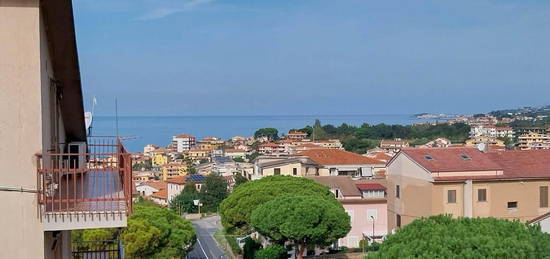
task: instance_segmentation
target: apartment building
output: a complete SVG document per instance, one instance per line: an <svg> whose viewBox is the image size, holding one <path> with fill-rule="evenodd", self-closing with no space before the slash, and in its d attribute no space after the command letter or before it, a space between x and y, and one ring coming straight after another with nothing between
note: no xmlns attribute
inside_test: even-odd
<svg viewBox="0 0 550 259"><path fill-rule="evenodd" d="M387 172L388 190L388 224L389 230L408 224L418 218L432 215L445 214L451 214L455 217L493 217L513 220L515 219L525 222L550 211L548 200L548 190L550 183L550 150L511 150L482 152L476 148L453 148L404 149L393 158L388 164Z"/></svg>
<svg viewBox="0 0 550 259"><path fill-rule="evenodd" d="M312 176L319 175L319 171L323 166L310 159L306 156L273 157L268 157L264 156L262 157L258 157L254 162L254 175L248 178L258 179L267 176L275 175L296 176L302 177L307 176Z"/></svg>
<svg viewBox="0 0 550 259"><path fill-rule="evenodd" d="M285 153L285 149L284 145L276 143L270 142L262 144L258 147L259 153L267 155L276 155Z"/></svg>
<svg viewBox="0 0 550 259"><path fill-rule="evenodd" d="M397 153L398 152L403 148L409 147L409 143L407 141L397 138L398 139L389 140L385 139L381 140L379 147L383 150L387 152L393 153Z"/></svg>
<svg viewBox="0 0 550 259"><path fill-rule="evenodd" d="M479 126L472 127L469 134L470 134L470 138L482 137L497 138L514 138L515 134L513 128L509 127L498 127L490 125L477 125Z"/></svg>
<svg viewBox="0 0 550 259"><path fill-rule="evenodd" d="M530 133L523 134L518 137L518 147L523 150L540 149L550 149L550 134L543 133L529 132Z"/></svg>
<svg viewBox="0 0 550 259"><path fill-rule="evenodd" d="M3 169L0 173L0 204L2 231L0 235L0 258L72 258L70 230L111 227L126 227L126 217L131 213L132 184L131 177L131 158L117 138L87 138L85 127L83 101L75 35L72 1L7 0L0 2L0 135L2 146L0 153ZM100 142L104 151L100 154L97 149ZM108 188L94 189L103 183Z"/></svg>
<svg viewBox="0 0 550 259"><path fill-rule="evenodd" d="M381 242L387 234L387 204L385 196L385 188L381 183L383 181L371 180L363 180L357 181L348 176L314 176L309 178L320 184L327 186L334 194L336 198L342 205L345 211L350 216L351 230L346 236L338 240L338 245L353 248L359 247L359 243L362 239L368 242Z"/></svg>
<svg viewBox="0 0 550 259"><path fill-rule="evenodd" d="M305 156L323 167L319 169L318 175L323 176L346 175L354 177L373 177L377 171L385 169L385 163L381 161L365 156L343 150L335 149L311 149L295 154L298 156Z"/></svg>
<svg viewBox="0 0 550 259"><path fill-rule="evenodd" d="M307 138L307 133L299 131L290 131L286 136L287 139L293 140L300 141L306 138Z"/></svg>
<svg viewBox="0 0 550 259"><path fill-rule="evenodd" d="M196 139L194 136L187 134L181 134L174 136L172 139L172 146L175 146L177 152L182 152L187 151L195 147L196 143Z"/></svg>
<svg viewBox="0 0 550 259"><path fill-rule="evenodd" d="M470 147L476 147L482 144L487 145L485 146L505 147L505 142L499 139L490 137L482 136L479 137L471 138L465 141L465 146Z"/></svg>

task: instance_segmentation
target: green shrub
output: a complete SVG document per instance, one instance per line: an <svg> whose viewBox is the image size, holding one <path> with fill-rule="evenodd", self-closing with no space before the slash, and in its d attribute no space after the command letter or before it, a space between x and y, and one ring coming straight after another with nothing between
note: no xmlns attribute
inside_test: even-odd
<svg viewBox="0 0 550 259"><path fill-rule="evenodd" d="M256 255L256 259L284 259L288 258L288 253L286 249L282 246L278 245L270 245L265 248L258 251Z"/></svg>
<svg viewBox="0 0 550 259"><path fill-rule="evenodd" d="M227 240L233 252L233 253L238 254L242 254L243 252L239 245L238 244L236 238L233 236L226 236L226 240Z"/></svg>
<svg viewBox="0 0 550 259"><path fill-rule="evenodd" d="M414 220L411 224L397 230L396 234L389 235L385 242L381 244L379 252L368 254L368 258L437 258L550 258L550 235L541 232L539 227L528 226L518 221L509 221L504 219L486 218L464 218L454 219L447 214Z"/></svg>

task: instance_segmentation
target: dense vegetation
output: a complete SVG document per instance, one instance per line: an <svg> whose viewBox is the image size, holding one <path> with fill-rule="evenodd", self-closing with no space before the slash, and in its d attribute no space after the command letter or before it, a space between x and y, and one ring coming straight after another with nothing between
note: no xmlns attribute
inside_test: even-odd
<svg viewBox="0 0 550 259"><path fill-rule="evenodd" d="M409 140L411 145L417 145L426 143L436 138L441 137L450 139L452 143L464 142L468 137L470 129L469 125L462 123L450 124L440 124L434 125L428 124L406 125L396 125L380 124L372 125L365 123L359 127L354 126L344 123L339 126L335 126L330 124L322 125L318 119L313 126L308 126L301 129L291 129L291 131L296 130L307 132L310 138L321 139L340 139L343 145L346 150L358 153L364 153L368 150L378 146L381 139L390 139L399 138Z"/></svg>
<svg viewBox="0 0 550 259"><path fill-rule="evenodd" d="M245 182L238 186L220 205L220 213L222 224L229 232L244 233L250 230L250 216L253 210L259 206L280 196L287 195L319 195L334 203L339 205L334 196L327 187L316 183L310 179L287 176L269 176L258 180Z"/></svg>
<svg viewBox="0 0 550 259"><path fill-rule="evenodd" d="M268 139L273 140L277 140L279 136L278 135L278 130L274 128L261 128L254 133L254 137L257 138L264 137L268 137Z"/></svg>
<svg viewBox="0 0 550 259"><path fill-rule="evenodd" d="M223 177L216 174L211 174L206 177L205 183L199 193L195 187L195 183L191 182L186 183L182 192L178 195L174 197L170 203L170 208L180 214L184 212L189 213L198 213L198 208L193 201L199 199L203 205L201 208L201 212L216 212L220 204L228 195L227 182Z"/></svg>
<svg viewBox="0 0 550 259"><path fill-rule="evenodd" d="M149 201L140 201L135 207L133 215L128 220L128 227L119 229L115 228L89 229L72 231L72 238L73 242L81 250L102 249L90 241L97 241L106 245L105 240L115 240L120 237L124 245L125 251L127 258L183 258L192 247L196 239L196 235L193 227L190 221L183 219L169 209L163 208Z"/></svg>
<svg viewBox="0 0 550 259"><path fill-rule="evenodd" d="M166 258L183 257L192 247L196 240L196 235L193 227L190 221L182 218L174 212L168 209L156 206L136 205L133 214L128 220L128 226L122 233L121 237L124 244L126 253L129 258Z"/></svg>
<svg viewBox="0 0 550 259"><path fill-rule="evenodd" d="M416 220L410 224L398 230L396 234L389 235L380 248L379 252L370 254L367 258L498 258L550 258L550 235L541 232L539 227L529 226L519 222L492 218L465 218L453 219L449 216L440 215Z"/></svg>
<svg viewBox="0 0 550 259"><path fill-rule="evenodd" d="M258 180L245 182L235 189L221 204L220 211L222 222L228 233L237 234L248 234L254 229L274 242L281 245L288 241L293 241L300 259L306 247L325 246L346 235L350 229L349 217L341 205L335 198L333 193L326 187L306 178L300 178L288 176L270 176ZM280 249L270 248L262 253L262 257L271 254L280 254ZM247 254L249 258L258 248L253 246L253 242L249 240Z"/></svg>

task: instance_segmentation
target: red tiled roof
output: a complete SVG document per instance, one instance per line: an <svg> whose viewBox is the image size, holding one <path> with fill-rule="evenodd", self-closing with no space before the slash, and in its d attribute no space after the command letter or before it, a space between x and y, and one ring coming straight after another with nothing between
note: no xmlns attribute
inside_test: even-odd
<svg viewBox="0 0 550 259"><path fill-rule="evenodd" d="M387 161L391 159L392 157L392 156L384 152L372 152L366 155L366 156L374 158L378 160Z"/></svg>
<svg viewBox="0 0 550 259"><path fill-rule="evenodd" d="M502 166L504 170L504 176L507 178L527 178L550 177L550 150L508 150L506 151L496 151L487 153L488 156Z"/></svg>
<svg viewBox="0 0 550 259"><path fill-rule="evenodd" d="M502 170L502 167L491 159L484 153L475 148L406 148L401 151L410 157L422 166L431 172L449 172L472 171L493 171ZM468 159L461 158L461 155L465 155L469 157Z"/></svg>
<svg viewBox="0 0 550 259"><path fill-rule="evenodd" d="M163 190L160 190L152 194L151 197L162 199L167 199L168 193L167 195L167 190L165 189L161 189Z"/></svg>
<svg viewBox="0 0 550 259"><path fill-rule="evenodd" d="M165 181L168 183L181 184L185 184L186 182L186 177L188 176L177 176L175 177L169 178Z"/></svg>
<svg viewBox="0 0 550 259"><path fill-rule="evenodd" d="M320 164L325 165L334 165L355 164L353 165L362 164L385 164L384 162L379 160L367 157L354 153L342 150L336 149L313 149L309 150L303 151L297 154L307 156L312 160Z"/></svg>
<svg viewBox="0 0 550 259"><path fill-rule="evenodd" d="M356 187L360 190L364 191L365 190L384 190L386 189L383 185L375 183L371 183L373 184L356 184Z"/></svg>
<svg viewBox="0 0 550 259"><path fill-rule="evenodd" d="M279 145L274 143L264 143L266 144L261 144L260 147L279 147Z"/></svg>
<svg viewBox="0 0 550 259"><path fill-rule="evenodd" d="M194 136L187 134L180 134L175 136L177 138L195 138Z"/></svg>
<svg viewBox="0 0 550 259"><path fill-rule="evenodd" d="M422 166L431 172L451 172L474 171L502 171L503 173L498 175L456 176L442 176L434 177L434 180L443 181L449 181L470 179L477 180L512 179L537 178L550 178L550 150L496 150L484 153L474 148L432 148L428 149L405 149L401 151L406 154ZM467 154L471 159L461 159L460 154ZM428 160L423 156L430 155L434 159Z"/></svg>
<svg viewBox="0 0 550 259"><path fill-rule="evenodd" d="M147 185L152 187L158 190L166 189L167 187L167 182L161 181L148 181L141 184L139 185Z"/></svg>
<svg viewBox="0 0 550 259"><path fill-rule="evenodd" d="M293 131L287 134L290 135L306 135L308 134L300 131Z"/></svg>

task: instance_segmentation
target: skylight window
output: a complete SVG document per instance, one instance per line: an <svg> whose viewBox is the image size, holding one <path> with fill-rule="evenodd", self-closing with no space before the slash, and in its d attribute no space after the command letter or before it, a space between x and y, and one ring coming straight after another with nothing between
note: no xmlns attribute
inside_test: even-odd
<svg viewBox="0 0 550 259"><path fill-rule="evenodd" d="M424 158L428 160L433 160L433 157L429 155L424 155Z"/></svg>
<svg viewBox="0 0 550 259"><path fill-rule="evenodd" d="M465 160L470 160L471 159L468 155L464 154L460 154L460 157Z"/></svg>

